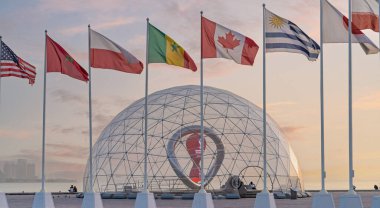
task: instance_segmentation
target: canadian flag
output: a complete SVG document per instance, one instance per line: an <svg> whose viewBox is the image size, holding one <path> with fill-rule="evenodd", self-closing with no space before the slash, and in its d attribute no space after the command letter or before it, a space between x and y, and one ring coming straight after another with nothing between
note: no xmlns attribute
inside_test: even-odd
<svg viewBox="0 0 380 208"><path fill-rule="evenodd" d="M349 43L348 36L348 19L339 11L334 7L326 0L323 0L323 43ZM376 54L379 50L375 44L354 24L352 24L352 33L351 37L352 43L360 43L361 47L362 47L366 54Z"/></svg>
<svg viewBox="0 0 380 208"><path fill-rule="evenodd" d="M374 31L379 32L379 0L353 0L352 3L352 14L353 22L360 30L369 29L373 30Z"/></svg>
<svg viewBox="0 0 380 208"><path fill-rule="evenodd" d="M214 22L202 17L202 58L220 58L233 59L236 63L246 65L253 65L255 58L259 48L257 44L251 39L239 33L229 29L225 27Z"/></svg>

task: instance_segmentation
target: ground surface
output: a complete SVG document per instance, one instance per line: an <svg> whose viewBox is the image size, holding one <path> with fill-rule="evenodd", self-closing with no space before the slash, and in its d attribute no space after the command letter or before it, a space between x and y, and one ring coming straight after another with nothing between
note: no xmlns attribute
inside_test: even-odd
<svg viewBox="0 0 380 208"><path fill-rule="evenodd" d="M215 208L253 208L254 199L241 199L237 200L214 200L214 204ZM33 196L17 195L13 195L11 196L7 196L10 208L32 208ZM307 199L288 200L290 199L276 200L277 208L311 208L311 198L305 198ZM70 198L62 196L58 197L54 196L55 208L81 208L82 199L78 199L72 196ZM156 200L157 206L159 208L191 208L192 202L191 200ZM104 208L133 208L135 200L122 199L124 200L111 199L103 200ZM371 206L372 196L376 195L380 195L380 192L360 192L361 197L363 202L364 208L370 208ZM334 198L336 207L339 207L339 196L344 193L333 193Z"/></svg>

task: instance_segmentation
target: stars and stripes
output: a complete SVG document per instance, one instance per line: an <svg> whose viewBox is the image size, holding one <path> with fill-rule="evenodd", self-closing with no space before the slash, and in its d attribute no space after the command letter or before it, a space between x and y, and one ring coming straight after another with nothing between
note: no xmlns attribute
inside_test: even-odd
<svg viewBox="0 0 380 208"><path fill-rule="evenodd" d="M314 61L318 58L320 50L320 46L312 39L305 33L295 24L290 21L278 16L274 14L268 10L265 10L265 15L266 43L266 52L282 52L299 53L305 55L310 61Z"/></svg>
<svg viewBox="0 0 380 208"><path fill-rule="evenodd" d="M3 42L1 42L0 71L0 77L15 77L27 79L29 80L29 84L34 84L36 75L36 71L34 66L25 61L19 57Z"/></svg>

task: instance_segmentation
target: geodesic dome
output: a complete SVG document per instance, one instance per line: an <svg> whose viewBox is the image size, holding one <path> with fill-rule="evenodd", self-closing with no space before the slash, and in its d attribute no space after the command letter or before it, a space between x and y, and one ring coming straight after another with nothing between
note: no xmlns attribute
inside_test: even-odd
<svg viewBox="0 0 380 208"><path fill-rule="evenodd" d="M159 91L148 95L148 188L154 192L173 192L195 190L200 186L200 120L200 86L180 86ZM263 189L263 174L262 109L247 100L228 91L210 87L204 87L204 126L205 130L204 161L204 172L206 176L206 189L213 191L222 190L228 179L237 175L244 184L254 183L258 189ZM93 163L94 189L99 192L116 191L122 191L127 188L137 190L142 189L144 177L144 97L129 106L119 113L103 131L93 148ZM268 190L287 190L291 188L303 189L303 185L301 173L296 157L280 127L267 115L267 146ZM84 191L89 190L88 181L88 163L84 178Z"/></svg>

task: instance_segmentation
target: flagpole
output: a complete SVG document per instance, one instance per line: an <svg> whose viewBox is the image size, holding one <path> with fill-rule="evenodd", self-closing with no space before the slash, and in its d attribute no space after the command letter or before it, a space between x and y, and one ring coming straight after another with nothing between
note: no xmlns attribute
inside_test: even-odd
<svg viewBox="0 0 380 208"><path fill-rule="evenodd" d="M205 192L204 164L204 106L203 93L204 89L203 82L203 51L201 48L201 53L200 72L200 105L201 121L200 119L201 127L200 131L201 139L201 192ZM201 32L202 30L202 23L203 11L200 12L201 16ZM202 37L201 35L201 47L203 46L203 42Z"/></svg>
<svg viewBox="0 0 380 208"><path fill-rule="evenodd" d="M45 192L45 141L46 123L46 81L47 63L47 55L46 44L47 30L45 30L45 52L44 71L44 77L43 96L43 123L42 142L42 178L41 182L42 182L41 192Z"/></svg>
<svg viewBox="0 0 380 208"><path fill-rule="evenodd" d="M147 21L146 38L146 60L145 69L146 67L145 76L145 93L144 116L144 184L143 191L137 194L136 200L135 203L135 208L156 208L155 197L154 199L154 194L149 192L148 187L148 153L148 79L148 75L149 69L148 71L149 61L149 30L150 26L149 19L148 17L146 20Z"/></svg>
<svg viewBox="0 0 380 208"><path fill-rule="evenodd" d="M92 135L93 137L92 130L92 77L91 56L91 27L89 23L88 28L88 67L89 71L88 76L89 86L88 84L89 96L89 162L88 160L89 166L89 179L90 185L89 190L85 190L84 198L83 199L82 204L82 208L92 207L97 208L103 208L103 205L100 193L94 191L93 167L93 140Z"/></svg>
<svg viewBox="0 0 380 208"><path fill-rule="evenodd" d="M263 149L264 165L263 163L264 169L264 187L263 192L268 192L267 185L267 159L266 130L266 39L265 34L266 36L265 19L265 4L263 4L263 136L262 140L263 144Z"/></svg>
<svg viewBox="0 0 380 208"><path fill-rule="evenodd" d="M144 117L144 164L144 192L147 193L148 191L148 187L147 168L147 164L148 150L147 145L148 147L147 137L148 121L147 116L148 118L148 106L147 108L148 102L148 78L149 52L149 18L146 19L147 23L147 29L146 48L146 59L145 88L145 94Z"/></svg>
<svg viewBox="0 0 380 208"><path fill-rule="evenodd" d="M94 192L93 185L93 173L92 154L92 87L91 82L92 84L91 67L91 59L90 42L91 44L90 23L88 26L88 51L89 57L88 55L89 61L89 105L89 171L90 187L90 191L91 193Z"/></svg>
<svg viewBox="0 0 380 208"><path fill-rule="evenodd" d="M352 1L348 0L349 4L349 34L348 38L349 42L349 64L349 114L349 191L354 193L353 184L354 171L353 166L353 143L352 114Z"/></svg>
<svg viewBox="0 0 380 208"><path fill-rule="evenodd" d="M320 0L320 103L321 123L321 192L326 192L325 183L326 174L325 167L325 149L324 128L324 66L323 45L323 0Z"/></svg>

